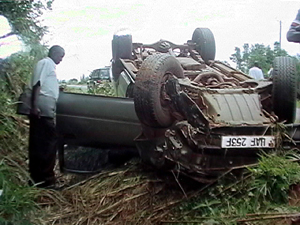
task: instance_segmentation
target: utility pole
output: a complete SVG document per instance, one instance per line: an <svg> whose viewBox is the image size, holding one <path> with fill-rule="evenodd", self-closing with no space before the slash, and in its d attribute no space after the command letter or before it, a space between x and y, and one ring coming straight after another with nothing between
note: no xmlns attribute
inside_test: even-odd
<svg viewBox="0 0 300 225"><path fill-rule="evenodd" d="M280 27L279 40L279 46L281 50L281 38L282 26L282 22L280 19L279 24L280 22Z"/></svg>

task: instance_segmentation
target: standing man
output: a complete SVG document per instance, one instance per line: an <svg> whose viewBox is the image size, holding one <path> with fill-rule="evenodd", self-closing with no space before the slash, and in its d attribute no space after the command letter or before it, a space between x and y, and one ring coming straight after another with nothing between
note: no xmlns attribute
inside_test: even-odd
<svg viewBox="0 0 300 225"><path fill-rule="evenodd" d="M259 67L257 62L254 62L254 65L251 69L250 67L249 74L252 78L256 80L260 80L264 79L264 76L262 71Z"/></svg>
<svg viewBox="0 0 300 225"><path fill-rule="evenodd" d="M55 182L55 176L54 169L56 157L56 145L57 139L55 119L56 105L59 93L59 86L56 74L56 65L61 62L65 54L64 48L54 44L49 50L48 56L38 62L35 68L31 82L32 92L32 97L31 101L32 105L29 117L30 121L29 148L29 169L30 175L34 183L39 187L45 187L54 186Z"/></svg>

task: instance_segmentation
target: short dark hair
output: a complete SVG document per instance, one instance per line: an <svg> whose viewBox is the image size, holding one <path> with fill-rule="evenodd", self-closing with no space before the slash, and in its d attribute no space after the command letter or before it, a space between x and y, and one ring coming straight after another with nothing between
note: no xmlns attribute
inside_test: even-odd
<svg viewBox="0 0 300 225"><path fill-rule="evenodd" d="M257 61L255 61L253 65L256 67L259 67L259 65Z"/></svg>
<svg viewBox="0 0 300 225"><path fill-rule="evenodd" d="M49 50L48 56L50 57L51 56L57 52L62 51L64 52L64 50L61 46L57 45L53 45Z"/></svg>

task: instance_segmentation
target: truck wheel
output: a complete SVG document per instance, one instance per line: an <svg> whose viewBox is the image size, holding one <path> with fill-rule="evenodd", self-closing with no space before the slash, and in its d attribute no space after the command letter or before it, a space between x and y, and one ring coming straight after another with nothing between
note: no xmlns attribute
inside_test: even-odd
<svg viewBox="0 0 300 225"><path fill-rule="evenodd" d="M113 37L112 44L112 54L113 58L112 65L112 70L113 80L116 81L118 80L119 76L123 69L123 66L119 59L121 58L124 59L131 59L132 57L132 36L128 34L129 35L119 35L115 34Z"/></svg>
<svg viewBox="0 0 300 225"><path fill-rule="evenodd" d="M134 93L134 97L135 109L138 117L142 123L148 126L153 127L168 127L173 123L173 119L171 115L169 106L170 100L165 91L164 85L170 76L175 76L178 78L184 78L183 70L180 64L176 58L168 54L155 54L147 57L143 62L138 72L136 77L136 81Z"/></svg>
<svg viewBox="0 0 300 225"><path fill-rule="evenodd" d="M293 58L287 57L276 57L273 62L273 88L272 92L273 92L272 96L273 100L273 110L275 114L279 117L279 121L286 121L286 123L293 123L295 119L296 109L297 82L296 77L296 64Z"/></svg>
<svg viewBox="0 0 300 225"><path fill-rule="evenodd" d="M124 59L131 59L132 55L132 36L128 34L129 35L117 35L117 34L113 36L112 44L112 48L113 60L116 61L121 58Z"/></svg>
<svg viewBox="0 0 300 225"><path fill-rule="evenodd" d="M196 28L194 32L193 31L192 40L195 44L196 42L196 50L201 56L205 63L208 63L209 60L214 60L216 51L215 42L214 36L210 29L206 28Z"/></svg>

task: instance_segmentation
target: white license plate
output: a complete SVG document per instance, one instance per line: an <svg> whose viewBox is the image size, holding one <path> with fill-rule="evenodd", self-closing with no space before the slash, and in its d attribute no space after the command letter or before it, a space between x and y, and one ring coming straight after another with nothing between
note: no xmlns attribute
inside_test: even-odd
<svg viewBox="0 0 300 225"><path fill-rule="evenodd" d="M274 136L223 136L222 139L222 148L274 148L275 146L275 140Z"/></svg>

